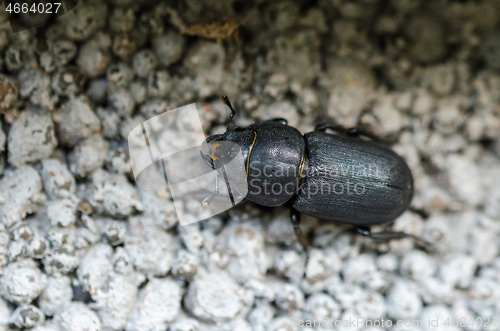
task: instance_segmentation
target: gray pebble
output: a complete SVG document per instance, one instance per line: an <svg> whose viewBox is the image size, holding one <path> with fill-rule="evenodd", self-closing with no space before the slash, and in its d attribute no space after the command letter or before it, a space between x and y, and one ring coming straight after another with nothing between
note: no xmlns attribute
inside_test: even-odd
<svg viewBox="0 0 500 331"><path fill-rule="evenodd" d="M303 309L305 306L305 300L303 292L296 286L289 284L283 284L277 293L275 302L278 307L286 311L292 311L298 309Z"/></svg>
<svg viewBox="0 0 500 331"><path fill-rule="evenodd" d="M194 281L190 283L187 294L184 299L184 304L188 311L196 317L203 320L214 321L228 321L240 316L245 316L249 309L253 303L253 294L249 291L238 285L227 273L220 272L209 274L198 274Z"/></svg>
<svg viewBox="0 0 500 331"><path fill-rule="evenodd" d="M48 46L50 47L54 62L57 67L61 67L64 66L73 60L77 54L78 50L77 45L71 41L62 39L63 40L55 40L52 45Z"/></svg>
<svg viewBox="0 0 500 331"><path fill-rule="evenodd" d="M164 35L157 36L153 38L152 42L153 48L161 65L168 66L173 63L179 60L183 52L184 47L185 43L183 36L177 33L172 31Z"/></svg>
<svg viewBox="0 0 500 331"><path fill-rule="evenodd" d="M47 285L47 277L37 268L36 264L33 260L27 259L18 262L10 263L5 269L0 281L0 291L3 297L9 301L16 304L28 304L39 295Z"/></svg>
<svg viewBox="0 0 500 331"><path fill-rule="evenodd" d="M100 320L96 313L92 311L89 307L82 302L70 302L63 311L54 316L53 323L58 327L60 331L100 331L102 328Z"/></svg>
<svg viewBox="0 0 500 331"><path fill-rule="evenodd" d="M127 153L123 147L116 147L115 149L111 149L108 153L105 160L104 164L106 169L112 173L123 174L131 175L132 171L132 168L128 152ZM141 196L141 200L144 202Z"/></svg>
<svg viewBox="0 0 500 331"><path fill-rule="evenodd" d="M117 88L117 89L108 93L108 104L116 110L119 115L123 118L131 116L134 110L135 105L135 101L132 97L128 90L123 88Z"/></svg>
<svg viewBox="0 0 500 331"><path fill-rule="evenodd" d="M88 77L95 77L99 76L105 72L111 61L111 57L108 50L99 46L95 41L89 41L84 44L80 49L76 62L81 73Z"/></svg>
<svg viewBox="0 0 500 331"><path fill-rule="evenodd" d="M29 100L31 104L37 105L44 109L54 110L54 104L58 99L52 94L51 83L50 85L51 80L50 76L39 69L22 70L19 75L19 93L21 98Z"/></svg>
<svg viewBox="0 0 500 331"><path fill-rule="evenodd" d="M135 81L130 84L129 90L132 97L136 103L137 104L141 104L145 102L147 100L148 94L146 83L141 81Z"/></svg>
<svg viewBox="0 0 500 331"><path fill-rule="evenodd" d="M100 123L98 118L92 110L91 106L88 99L82 96L77 98L72 99L63 105L61 109L54 115L54 121L58 124L57 129L61 144L72 147L76 145L80 140L85 138L100 130Z"/></svg>
<svg viewBox="0 0 500 331"><path fill-rule="evenodd" d="M77 41L82 41L88 38L99 29L103 27L106 22L107 8L106 4L99 1L89 1L76 7L67 13L59 23L63 26L67 36L69 39Z"/></svg>
<svg viewBox="0 0 500 331"><path fill-rule="evenodd" d="M119 7L115 7L110 16L109 20L109 24L112 31L119 32L124 32L129 31L134 28L135 24L135 14L133 8Z"/></svg>
<svg viewBox="0 0 500 331"><path fill-rule="evenodd" d="M9 133L8 140L8 150L9 148L8 162L18 167L23 164L35 162L42 159L49 158L57 144L57 140L54 131L54 125L49 115L38 114L33 111L26 111L21 113L18 119L13 124Z"/></svg>
<svg viewBox="0 0 500 331"><path fill-rule="evenodd" d="M224 67L223 67L226 55L223 47L219 43L204 41L200 41L194 45L184 59L183 63L190 73L195 74L195 79L194 83L196 91L201 98L205 98L216 93L223 83L224 75Z"/></svg>
<svg viewBox="0 0 500 331"><path fill-rule="evenodd" d="M468 288L470 285L474 276L477 267L477 263L475 259L471 256L461 255L456 255L451 258L447 261L440 265L439 269L439 273L440 277L444 282L453 286L457 286L460 288Z"/></svg>
<svg viewBox="0 0 500 331"><path fill-rule="evenodd" d="M380 293L374 292L366 292L361 299L355 304L354 308L358 315L371 320L381 320L387 313L387 307L385 299Z"/></svg>
<svg viewBox="0 0 500 331"><path fill-rule="evenodd" d="M138 300L136 300L134 307L129 317L125 330L130 331L153 330L164 330L168 327L169 323L173 322L180 311L181 306L182 290L180 286L174 281L168 278L162 279L153 278L148 283L145 288L140 291Z"/></svg>
<svg viewBox="0 0 500 331"><path fill-rule="evenodd" d="M135 187L130 184L125 176L116 174L110 174L103 170L98 169L93 174L92 178L93 188L92 198L95 203L98 210L104 214L118 218L123 218L128 216L137 211L143 211L143 206L139 199L139 195Z"/></svg>
<svg viewBox="0 0 500 331"><path fill-rule="evenodd" d="M9 326L10 322L11 310L7 304L5 300L0 298L0 330L2 331L6 331L10 330Z"/></svg>
<svg viewBox="0 0 500 331"><path fill-rule="evenodd" d="M117 112L110 108L106 108L98 107L96 112L101 122L102 128L102 135L106 138L110 139L119 137L119 133L120 117Z"/></svg>
<svg viewBox="0 0 500 331"><path fill-rule="evenodd" d="M69 155L69 170L77 177L85 177L91 174L96 170L101 168L108 153L109 143L99 134L94 134L78 144Z"/></svg>
<svg viewBox="0 0 500 331"><path fill-rule="evenodd" d="M159 228L147 218L139 217L134 217L130 219L131 224L128 227L137 232L132 232L133 236L128 237L124 246L130 258L131 262L138 271L148 275L165 276L171 268L174 257L174 250L173 239L171 235ZM136 233L141 230L149 231L149 233Z"/></svg>
<svg viewBox="0 0 500 331"><path fill-rule="evenodd" d="M51 87L56 94L60 96L72 97L79 94L83 88L86 80L86 76L85 78L76 67L62 67L53 74Z"/></svg>
<svg viewBox="0 0 500 331"><path fill-rule="evenodd" d="M56 226L66 227L75 224L77 217L77 211L78 201L75 199L63 199L49 202L47 209L47 217L52 225Z"/></svg>
<svg viewBox="0 0 500 331"><path fill-rule="evenodd" d="M348 259L345 261L342 269L343 279L347 282L354 284L361 284L368 276L376 271L376 267L373 255L363 254L356 257Z"/></svg>
<svg viewBox="0 0 500 331"><path fill-rule="evenodd" d="M92 295L92 299L96 302L96 306L98 309L98 314L102 322L102 326L105 328L115 330L120 330L126 327L128 318L130 317L136 300L138 290L133 278L120 275L113 275L102 288L98 289L96 293ZM164 292L161 294L168 294Z"/></svg>
<svg viewBox="0 0 500 331"><path fill-rule="evenodd" d="M0 73L0 90L2 91L0 94L0 109L7 109L14 105L18 98L18 84L17 80L13 79L6 75Z"/></svg>
<svg viewBox="0 0 500 331"><path fill-rule="evenodd" d="M153 71L148 75L148 80L147 91L149 96L154 97L163 98L168 96L174 84L173 80L168 72L169 71Z"/></svg>
<svg viewBox="0 0 500 331"><path fill-rule="evenodd" d="M169 328L169 331L200 331L202 330L200 324L196 319L192 318L186 318L179 321L177 321L171 324Z"/></svg>
<svg viewBox="0 0 500 331"><path fill-rule="evenodd" d="M111 86L120 87L128 86L134 78L134 74L132 69L129 66L122 62L119 62L115 64L111 64L108 68L106 72L107 79Z"/></svg>
<svg viewBox="0 0 500 331"><path fill-rule="evenodd" d="M69 305L73 298L73 291L70 277L64 276L59 276L57 277L48 277L47 287L43 291L38 301L40 307L43 312L48 316L52 316L62 311Z"/></svg>
<svg viewBox="0 0 500 331"><path fill-rule="evenodd" d="M138 77L147 78L150 72L150 71L154 70L157 64L157 60L155 55L153 51L149 50L142 50L144 51L137 52L132 60L132 64L134 72ZM163 58L163 53L162 56Z"/></svg>
<svg viewBox="0 0 500 331"><path fill-rule="evenodd" d="M23 68L27 64L30 59L30 51L25 45L18 43L14 43L9 46L5 52L5 66L8 71L14 72L19 70Z"/></svg>
<svg viewBox="0 0 500 331"><path fill-rule="evenodd" d="M126 238L127 227L125 222L120 221L116 221L111 219L107 219L104 225L100 231L107 240L110 245L115 246L122 244Z"/></svg>
<svg viewBox="0 0 500 331"><path fill-rule="evenodd" d="M40 175L42 179L45 192L50 199L67 198L74 194L76 191L76 186L75 179L66 166L57 159L46 159L41 162Z"/></svg>
<svg viewBox="0 0 500 331"><path fill-rule="evenodd" d="M312 321L323 321L323 322L327 319L337 320L340 316L342 311L341 307L332 297L322 293L318 293L310 296L307 300L305 308L304 319Z"/></svg>
<svg viewBox="0 0 500 331"><path fill-rule="evenodd" d="M157 191L149 190L144 188L140 188L139 192L144 209L145 215L149 217L153 222L166 230L174 227L177 223L177 216L174 204L169 195L164 191Z"/></svg>
<svg viewBox="0 0 500 331"><path fill-rule="evenodd" d="M187 251L183 250L177 252L177 255L172 264L172 273L176 278L181 279L187 281L192 281L196 274L200 263L198 256Z"/></svg>
<svg viewBox="0 0 500 331"><path fill-rule="evenodd" d="M45 255L49 247L49 243L48 242L45 238L37 234L27 241L26 246L26 255L34 259L42 259Z"/></svg>
<svg viewBox="0 0 500 331"><path fill-rule="evenodd" d="M255 331L264 331L270 323L274 317L277 309L270 304L265 302L256 302L256 305L248 315L247 319L248 319Z"/></svg>
<svg viewBox="0 0 500 331"><path fill-rule="evenodd" d="M434 259L428 255L420 251L415 251L406 255L401 259L400 270L403 275L411 279L419 279L423 278L432 277L436 271L437 267Z"/></svg>
<svg viewBox="0 0 500 331"><path fill-rule="evenodd" d="M413 319L417 317L422 308L422 301L417 292L415 284L405 280L398 280L392 285L387 294L387 312L391 318L404 320Z"/></svg>
<svg viewBox="0 0 500 331"><path fill-rule="evenodd" d="M5 175L0 181L0 218L3 224L8 228L19 222L25 217L27 213L31 213L37 210L37 204L45 201L46 197L41 193L42 187L42 183L39 175L32 167L26 166L21 166L16 170L12 171Z"/></svg>
<svg viewBox="0 0 500 331"><path fill-rule="evenodd" d="M92 101L97 104L101 104L105 102L108 90L108 83L107 79L103 78L96 78L90 80L89 86L87 90L87 94Z"/></svg>
<svg viewBox="0 0 500 331"><path fill-rule="evenodd" d="M93 295L107 283L112 274L113 267L111 263L112 250L111 246L100 243L91 247L82 258L77 270L77 277L83 289Z"/></svg>
<svg viewBox="0 0 500 331"><path fill-rule="evenodd" d="M45 315L40 309L35 306L31 305L24 305L18 307L12 314L10 318L10 322L19 328L31 328L42 324L45 320Z"/></svg>
<svg viewBox="0 0 500 331"><path fill-rule="evenodd" d="M290 279L293 283L297 283L301 281L303 277L304 273L304 260L302 255L294 250L281 250L274 256L274 268L279 274L284 276Z"/></svg>
<svg viewBox="0 0 500 331"><path fill-rule="evenodd" d="M75 268L77 268L80 262L80 257L76 254L75 250L75 246L67 244L63 244L58 247L51 249L45 256L43 260L44 267L46 272L52 275L57 276L61 274L67 274L73 272Z"/></svg>

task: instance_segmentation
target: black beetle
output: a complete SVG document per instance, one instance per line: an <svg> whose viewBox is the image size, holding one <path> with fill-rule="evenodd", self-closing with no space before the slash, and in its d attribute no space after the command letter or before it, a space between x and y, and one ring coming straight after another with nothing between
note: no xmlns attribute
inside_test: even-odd
<svg viewBox="0 0 500 331"><path fill-rule="evenodd" d="M273 119L265 122L255 123L245 128L237 127L230 128L230 123L236 113L227 96L221 96L222 101L230 108L231 112L225 133L208 137L205 142L215 145L211 156L201 153L206 163L213 169L219 168L214 162L222 157L216 149L216 142L227 141L238 144L241 149L247 175L248 190L247 199L263 206L274 207L288 203L291 208L291 219L296 233L302 245L306 248L306 239L300 231L300 213L335 222L351 225L362 235L380 239L413 238L421 245L425 243L422 239L403 232L385 232L372 233L369 226L390 224L409 207L414 191L412 173L403 159L393 151L376 142L377 138L356 128L346 129L336 125L328 124L317 125L314 131L303 135L296 129L288 125L285 119ZM333 134L326 132L327 128L344 134ZM371 140L360 139L363 135Z"/></svg>

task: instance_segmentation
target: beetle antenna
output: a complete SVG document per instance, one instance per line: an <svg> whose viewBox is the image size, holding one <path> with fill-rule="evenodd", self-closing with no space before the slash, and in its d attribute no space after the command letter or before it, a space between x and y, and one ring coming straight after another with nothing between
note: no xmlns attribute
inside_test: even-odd
<svg viewBox="0 0 500 331"><path fill-rule="evenodd" d="M221 96L221 100L231 111L231 113L228 121L226 127L226 132L229 128L229 125L233 119L236 113L236 112L229 99L226 94Z"/></svg>
<svg viewBox="0 0 500 331"><path fill-rule="evenodd" d="M204 199L202 202L202 204L204 207L208 207L211 203L216 197L219 193L218 180L218 174L216 175L215 184L215 191L213 195Z"/></svg>

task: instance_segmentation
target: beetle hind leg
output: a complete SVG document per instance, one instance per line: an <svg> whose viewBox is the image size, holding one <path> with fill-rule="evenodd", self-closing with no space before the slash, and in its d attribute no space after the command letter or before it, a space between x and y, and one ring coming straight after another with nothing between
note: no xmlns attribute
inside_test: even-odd
<svg viewBox="0 0 500 331"><path fill-rule="evenodd" d="M432 245L430 243L419 237L414 235L399 231L388 231L372 233L368 227L355 227L356 231L361 235L375 239L386 240L396 239L409 238L413 239L416 244L420 247L424 248L428 248Z"/></svg>

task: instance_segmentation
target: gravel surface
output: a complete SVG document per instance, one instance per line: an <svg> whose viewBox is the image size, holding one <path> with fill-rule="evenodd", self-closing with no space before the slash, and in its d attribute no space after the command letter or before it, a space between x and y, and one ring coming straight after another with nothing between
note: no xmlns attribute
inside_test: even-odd
<svg viewBox="0 0 500 331"><path fill-rule="evenodd" d="M81 0L76 8L48 25L12 33L4 5L0 5L0 267L0 331L27 328L38 331L171 331L418 330L500 330L500 1L348 0L291 1L187 0L157 4L151 0ZM229 112L218 97L226 93L237 108L236 122L240 125L282 116L303 133L314 130L314 125L329 118L346 127L361 126L388 142L406 160L414 175L415 193L411 208L395 221L394 228L422 237L433 245L431 250L420 250L410 238L381 243L359 236L350 228L303 215L302 229L310 235L311 245L307 262L293 231L286 208L266 209L249 202L204 221L180 227L169 191L144 189L135 184L126 141L132 130L152 116L195 102L206 134L223 133Z"/></svg>

